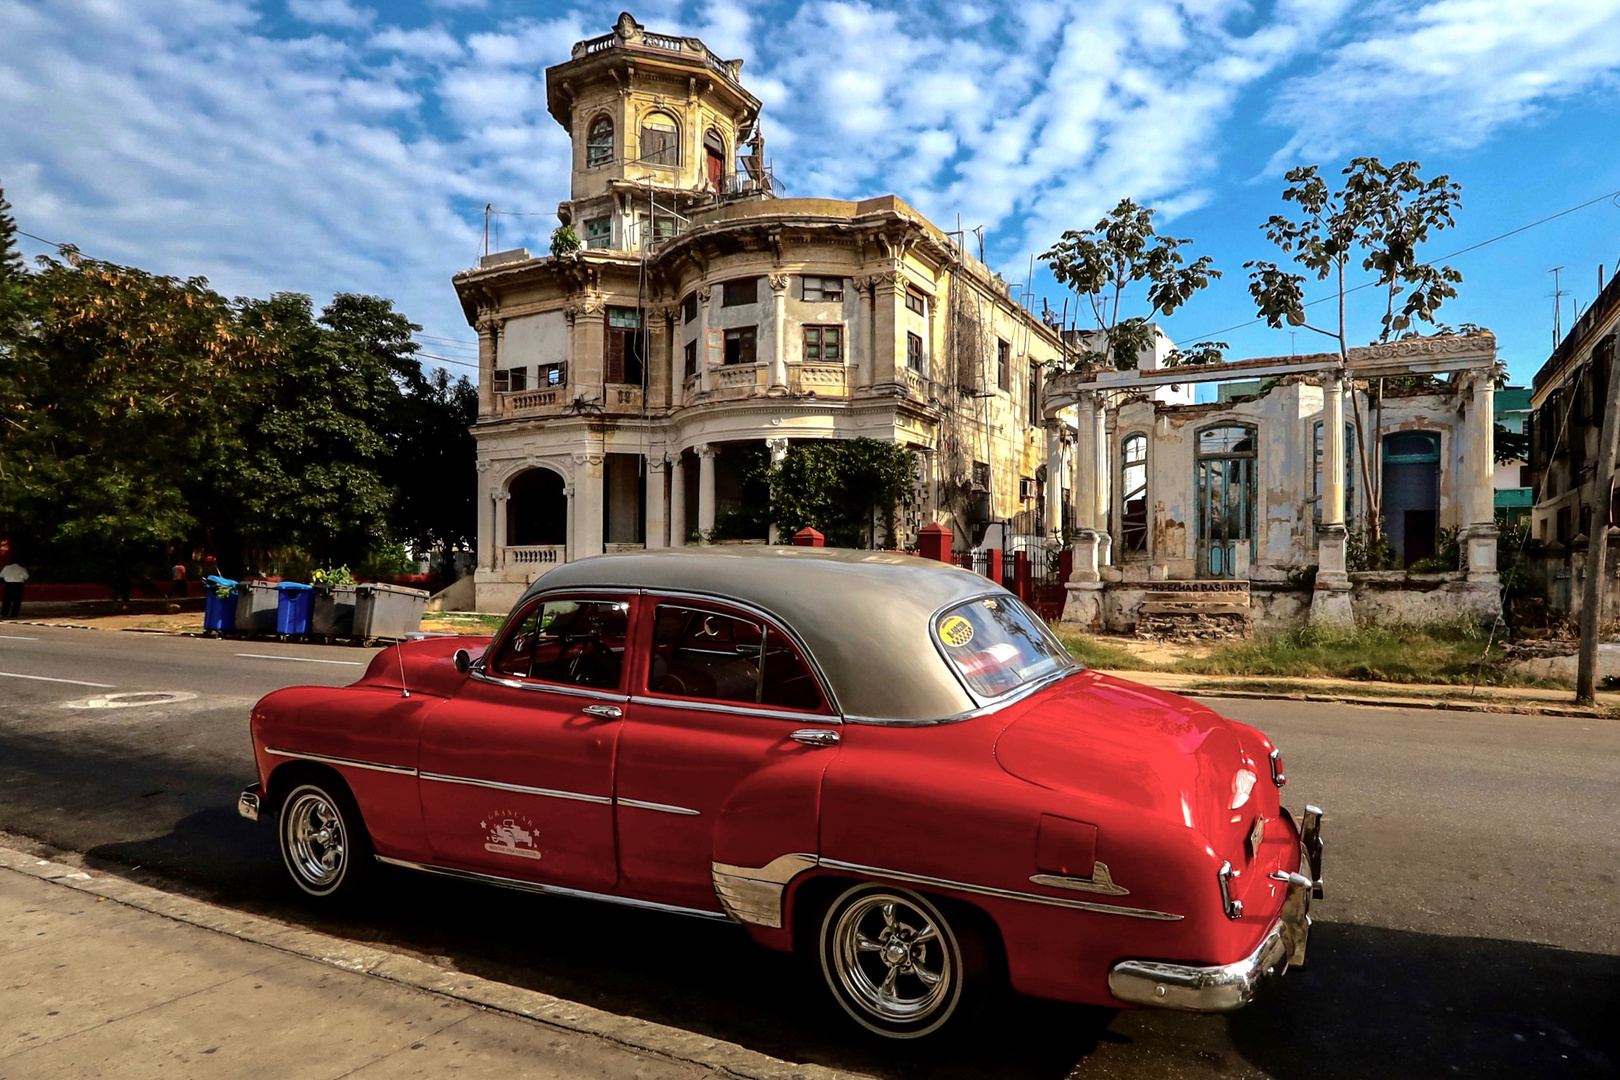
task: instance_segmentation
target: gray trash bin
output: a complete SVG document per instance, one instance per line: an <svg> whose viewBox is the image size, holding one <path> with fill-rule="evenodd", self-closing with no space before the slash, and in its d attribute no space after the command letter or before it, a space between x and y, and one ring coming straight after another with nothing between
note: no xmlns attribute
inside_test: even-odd
<svg viewBox="0 0 1620 1080"><path fill-rule="evenodd" d="M238 633L274 635L280 598L276 583L256 580L248 580L237 583L237 601L235 613L235 627Z"/></svg>
<svg viewBox="0 0 1620 1080"><path fill-rule="evenodd" d="M358 587L354 585L317 585L315 589L311 633L319 637L348 639L354 637L354 621Z"/></svg>
<svg viewBox="0 0 1620 1080"><path fill-rule="evenodd" d="M386 584L357 586L353 625L353 636L360 640L379 639L404 641L408 634L419 630L421 619L429 594L423 591Z"/></svg>

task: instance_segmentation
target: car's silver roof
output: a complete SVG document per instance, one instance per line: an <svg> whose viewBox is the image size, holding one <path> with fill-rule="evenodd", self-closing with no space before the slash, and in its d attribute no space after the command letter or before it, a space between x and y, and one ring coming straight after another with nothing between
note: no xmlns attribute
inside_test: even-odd
<svg viewBox="0 0 1620 1080"><path fill-rule="evenodd" d="M527 591L524 598L560 588L632 588L663 589L739 600L776 616L803 639L826 676L843 712L850 716L915 721L943 719L978 707L934 646L930 618L948 604L1001 590L985 577L933 560L885 552L776 546L739 545L678 548L610 554L563 564L543 575Z"/></svg>

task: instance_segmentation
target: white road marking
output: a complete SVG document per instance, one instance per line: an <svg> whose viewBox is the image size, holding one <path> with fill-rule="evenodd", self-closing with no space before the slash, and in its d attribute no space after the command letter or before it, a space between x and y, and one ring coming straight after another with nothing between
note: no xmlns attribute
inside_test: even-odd
<svg viewBox="0 0 1620 1080"><path fill-rule="evenodd" d="M0 639L7 640L34 641L40 640L38 638L34 637L7 635L0 635Z"/></svg>
<svg viewBox="0 0 1620 1080"><path fill-rule="evenodd" d="M96 682L48 677L18 673L0 672L0 677L8 677L29 680L51 682L110 689L115 688L113 684L104 684Z"/></svg>
<svg viewBox="0 0 1620 1080"><path fill-rule="evenodd" d="M285 661L311 662L316 663L345 665L352 666L366 666L365 662L347 661L262 654L234 654L238 657Z"/></svg>

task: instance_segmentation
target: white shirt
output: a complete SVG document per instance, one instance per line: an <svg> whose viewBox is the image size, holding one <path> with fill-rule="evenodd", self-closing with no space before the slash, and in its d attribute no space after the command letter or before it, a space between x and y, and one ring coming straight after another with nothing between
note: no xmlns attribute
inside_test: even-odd
<svg viewBox="0 0 1620 1080"><path fill-rule="evenodd" d="M26 582L29 577L28 571L21 565L13 562L0 569L0 580L9 583L19 583Z"/></svg>

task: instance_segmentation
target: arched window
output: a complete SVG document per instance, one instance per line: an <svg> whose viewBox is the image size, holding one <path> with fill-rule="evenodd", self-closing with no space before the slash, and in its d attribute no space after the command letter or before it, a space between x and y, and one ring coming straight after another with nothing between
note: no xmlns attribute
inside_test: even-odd
<svg viewBox="0 0 1620 1080"><path fill-rule="evenodd" d="M656 112L648 115L641 124L640 159L643 163L671 166L678 166L680 162L679 130L675 120L666 113Z"/></svg>
<svg viewBox="0 0 1620 1080"><path fill-rule="evenodd" d="M1121 538L1125 554L1147 552L1148 525L1147 482L1147 437L1142 433L1128 435L1121 444L1121 464L1120 487L1122 494Z"/></svg>
<svg viewBox="0 0 1620 1080"><path fill-rule="evenodd" d="M614 127L612 119L603 114L591 121L588 129L586 147L587 167L593 167L609 163L614 159Z"/></svg>

